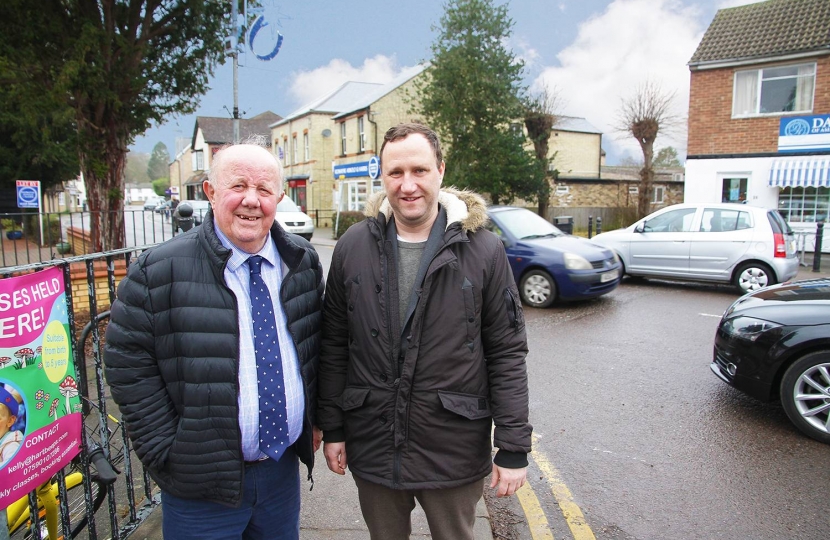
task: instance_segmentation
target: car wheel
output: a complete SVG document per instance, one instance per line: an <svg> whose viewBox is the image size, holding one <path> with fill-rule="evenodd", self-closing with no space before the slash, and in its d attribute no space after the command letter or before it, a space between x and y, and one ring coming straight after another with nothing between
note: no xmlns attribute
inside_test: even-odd
<svg viewBox="0 0 830 540"><path fill-rule="evenodd" d="M776 283L775 277L769 267L762 263L749 262L739 266L734 275L733 282L735 286L742 295Z"/></svg>
<svg viewBox="0 0 830 540"><path fill-rule="evenodd" d="M830 444L830 351L825 351L812 352L800 358L787 369L782 380L780 388L780 397L784 410L791 421L801 432L810 437L824 443Z"/></svg>
<svg viewBox="0 0 830 540"><path fill-rule="evenodd" d="M551 306L555 300L556 296L556 284L550 274L542 270L531 270L522 277L519 288L522 301L529 306L539 308L546 308Z"/></svg>

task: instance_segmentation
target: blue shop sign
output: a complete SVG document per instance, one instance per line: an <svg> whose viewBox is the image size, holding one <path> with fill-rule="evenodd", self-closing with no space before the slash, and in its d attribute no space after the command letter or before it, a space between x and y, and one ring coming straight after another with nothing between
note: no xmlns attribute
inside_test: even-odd
<svg viewBox="0 0 830 540"><path fill-rule="evenodd" d="M780 121L778 147L778 152L799 152L815 150L830 150L830 114L802 116L783 117Z"/></svg>
<svg viewBox="0 0 830 540"><path fill-rule="evenodd" d="M369 161L360 162L338 165L333 165L333 175L335 179L354 177L362 177L369 176Z"/></svg>

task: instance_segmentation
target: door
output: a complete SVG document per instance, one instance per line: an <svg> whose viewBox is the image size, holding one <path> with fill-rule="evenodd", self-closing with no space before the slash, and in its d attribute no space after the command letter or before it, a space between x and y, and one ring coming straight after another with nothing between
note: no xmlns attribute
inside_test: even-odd
<svg viewBox="0 0 830 540"><path fill-rule="evenodd" d="M642 227L642 232L632 234L630 246L630 270L634 273L674 276L683 276L689 271L690 243L697 208L680 208L666 211L643 222Z"/></svg>
<svg viewBox="0 0 830 540"><path fill-rule="evenodd" d="M708 208L704 207L698 231L694 233L694 238L691 243L690 266L690 273L695 276L729 281L734 266L743 256L750 247L753 235L753 225L751 213L744 211L712 207Z"/></svg>

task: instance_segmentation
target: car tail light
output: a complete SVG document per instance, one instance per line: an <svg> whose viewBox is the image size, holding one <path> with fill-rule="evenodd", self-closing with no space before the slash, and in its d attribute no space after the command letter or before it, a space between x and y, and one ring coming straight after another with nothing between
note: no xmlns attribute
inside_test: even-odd
<svg viewBox="0 0 830 540"><path fill-rule="evenodd" d="M774 258L786 258L787 256L786 241L783 233L774 233Z"/></svg>

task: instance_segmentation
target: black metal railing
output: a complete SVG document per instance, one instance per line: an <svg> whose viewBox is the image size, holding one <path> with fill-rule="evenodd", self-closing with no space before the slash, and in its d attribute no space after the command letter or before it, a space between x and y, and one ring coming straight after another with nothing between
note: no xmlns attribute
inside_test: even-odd
<svg viewBox="0 0 830 540"><path fill-rule="evenodd" d="M60 521L67 539L81 526L78 538L111 538L117 540L128 537L145 520L160 503L160 496L153 482L132 451L125 423L119 421L119 411L112 401L103 375L102 332L109 315L109 307L115 299L117 273L123 273L133 257L149 245L113 251L0 268L0 277L7 278L51 267L59 267L63 270L68 315L78 387L83 407L82 451L74 463L59 473L56 480L60 493ZM114 484L105 485L91 481L101 471L90 469L91 457L100 450L119 472ZM73 494L68 492L66 479L72 470L83 474L83 496L73 506ZM25 531L19 531L13 538L25 534L35 538L41 538L41 519L34 518ZM37 515L37 496L34 491L29 496L33 516ZM88 313L77 309L75 305L79 297L88 307ZM79 283L86 283L87 294L78 296Z"/></svg>

